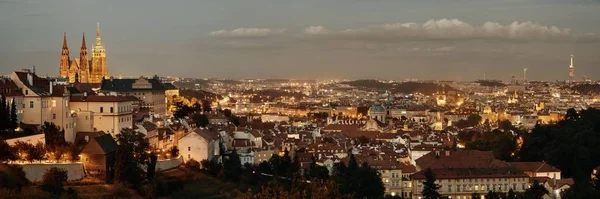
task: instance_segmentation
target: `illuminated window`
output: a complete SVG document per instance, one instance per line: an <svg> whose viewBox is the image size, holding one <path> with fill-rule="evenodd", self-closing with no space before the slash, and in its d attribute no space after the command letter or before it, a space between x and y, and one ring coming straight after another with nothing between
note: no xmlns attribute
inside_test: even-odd
<svg viewBox="0 0 600 199"><path fill-rule="evenodd" d="M56 100L53 100L52 103L52 107L56 107Z"/></svg>

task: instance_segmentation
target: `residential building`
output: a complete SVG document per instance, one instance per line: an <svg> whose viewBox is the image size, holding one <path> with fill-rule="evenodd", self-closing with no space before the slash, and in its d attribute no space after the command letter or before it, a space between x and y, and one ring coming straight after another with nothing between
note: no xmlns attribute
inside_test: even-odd
<svg viewBox="0 0 600 199"><path fill-rule="evenodd" d="M91 122L94 131L101 131L116 136L124 128L132 128L133 112L133 103L136 101L130 97L122 96L83 95L85 96L71 96L69 104L76 116L78 122L81 122L81 125L87 127ZM80 129L83 131L88 131L90 130Z"/></svg>
<svg viewBox="0 0 600 199"><path fill-rule="evenodd" d="M218 133L204 129L199 128L194 131L189 133L181 138L178 142L178 147L181 154L185 161L192 159L199 161L206 160L210 160L219 154L219 137Z"/></svg>

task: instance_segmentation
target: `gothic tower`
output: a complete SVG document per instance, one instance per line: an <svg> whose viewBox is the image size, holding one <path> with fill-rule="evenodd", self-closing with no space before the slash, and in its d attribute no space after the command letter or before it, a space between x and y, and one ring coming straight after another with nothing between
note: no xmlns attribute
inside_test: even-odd
<svg viewBox="0 0 600 199"><path fill-rule="evenodd" d="M93 83L100 83L104 77L108 78L109 77L108 70L106 66L106 58L105 49L102 43L102 41L100 35L100 31L99 22L97 25L97 32L96 41L92 51L92 65L90 82Z"/></svg>
<svg viewBox="0 0 600 199"><path fill-rule="evenodd" d="M90 71L88 58L86 42L85 41L85 34L83 33L81 50L80 51L80 60L79 58L80 64L79 81L82 83L88 83L89 81L89 71Z"/></svg>
<svg viewBox="0 0 600 199"><path fill-rule="evenodd" d="M68 45L67 44L66 33L64 33L63 38L63 45L61 55L60 65L59 72L59 77L64 78L68 78L69 66L71 61L70 61Z"/></svg>

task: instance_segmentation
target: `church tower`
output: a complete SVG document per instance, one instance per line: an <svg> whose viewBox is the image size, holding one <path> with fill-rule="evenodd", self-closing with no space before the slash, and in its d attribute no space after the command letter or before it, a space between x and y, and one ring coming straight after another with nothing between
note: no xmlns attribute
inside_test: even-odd
<svg viewBox="0 0 600 199"><path fill-rule="evenodd" d="M571 55L570 61L571 63L569 67L569 77L571 81L575 80L575 71L573 61L573 55Z"/></svg>
<svg viewBox="0 0 600 199"><path fill-rule="evenodd" d="M83 33L81 50L80 51L80 55L79 62L80 60L79 66L80 64L79 81L82 83L88 83L89 81L89 71L90 71L88 59L87 48L85 40L85 34Z"/></svg>
<svg viewBox="0 0 600 199"><path fill-rule="evenodd" d="M63 38L63 44L62 48L60 64L59 73L59 77L64 78L68 78L69 69L70 61L68 45L67 44L66 33L64 33Z"/></svg>
<svg viewBox="0 0 600 199"><path fill-rule="evenodd" d="M108 70L106 66L106 58L105 49L103 45L101 40L99 23L97 25L97 32L96 41L92 51L92 65L90 82L93 83L100 83L104 77L108 79L109 75Z"/></svg>

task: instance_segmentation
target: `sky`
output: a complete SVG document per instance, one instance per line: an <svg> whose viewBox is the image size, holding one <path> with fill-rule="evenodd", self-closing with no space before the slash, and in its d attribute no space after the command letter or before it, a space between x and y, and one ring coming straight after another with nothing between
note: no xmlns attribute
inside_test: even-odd
<svg viewBox="0 0 600 199"><path fill-rule="evenodd" d="M106 48L108 69L112 76L130 76L149 75L241 79L246 78L343 79L390 79L395 80L420 79L461 80L491 79L509 80L512 74L523 79L523 69L528 67L527 78L531 80L562 80L567 79L570 55L574 53L576 76L580 79L583 75L595 80L600 79L600 0L168 0L0 0L0 75L35 65L39 74L58 75L63 35L66 31L71 56L78 56L82 33L86 34L86 41L89 51L94 43L96 23L100 23L102 39Z"/></svg>

